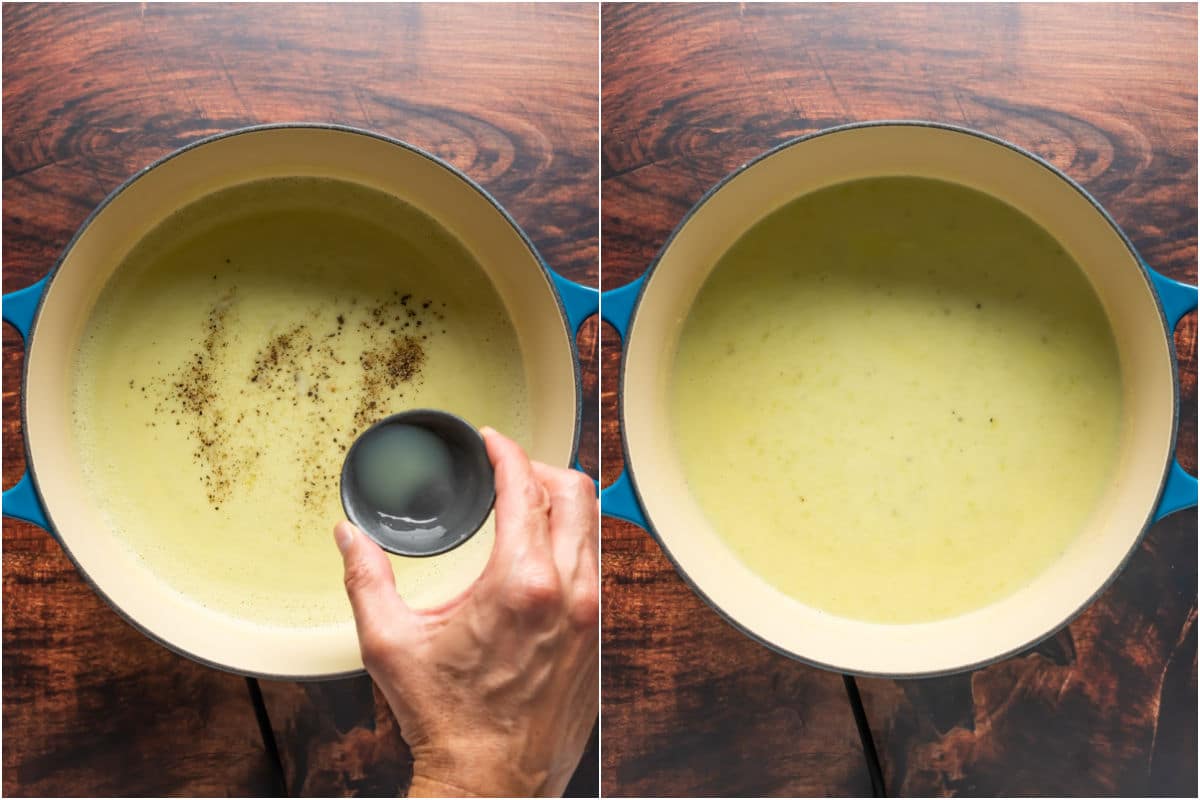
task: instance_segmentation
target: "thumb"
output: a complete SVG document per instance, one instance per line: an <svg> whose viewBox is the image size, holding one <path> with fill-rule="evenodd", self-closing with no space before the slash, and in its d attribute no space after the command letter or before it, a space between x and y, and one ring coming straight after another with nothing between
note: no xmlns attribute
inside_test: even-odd
<svg viewBox="0 0 1200 800"><path fill-rule="evenodd" d="M391 564L384 551L350 522L342 521L335 526L334 537L344 562L344 584L354 614L360 645L372 647L387 640L388 634L401 626L410 613L407 606L397 593Z"/></svg>

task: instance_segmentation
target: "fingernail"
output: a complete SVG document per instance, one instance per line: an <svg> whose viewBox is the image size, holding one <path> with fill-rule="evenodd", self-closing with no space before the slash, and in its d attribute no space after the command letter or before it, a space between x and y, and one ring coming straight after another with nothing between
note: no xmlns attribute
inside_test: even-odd
<svg viewBox="0 0 1200 800"><path fill-rule="evenodd" d="M489 426L483 426L479 428L480 434L485 438L496 433L494 429Z"/></svg>
<svg viewBox="0 0 1200 800"><path fill-rule="evenodd" d="M340 552L344 555L353 541L354 532L349 522L344 521L339 523L335 526L334 533L335 541Z"/></svg>

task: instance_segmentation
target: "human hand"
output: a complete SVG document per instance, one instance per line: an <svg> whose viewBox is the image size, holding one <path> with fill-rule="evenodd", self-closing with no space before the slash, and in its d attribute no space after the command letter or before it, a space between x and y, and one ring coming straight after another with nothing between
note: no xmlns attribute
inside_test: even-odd
<svg viewBox="0 0 1200 800"><path fill-rule="evenodd" d="M482 431L496 479L496 542L482 575L460 595L435 609L411 609L397 593L390 563L382 550L348 521L337 524L334 535L344 560L346 588L354 613L364 665L388 701L415 761L410 796L467 795L556 796L562 793L579 760L598 711L598 509L593 483L580 473L530 461L517 443L486 427Z"/></svg>

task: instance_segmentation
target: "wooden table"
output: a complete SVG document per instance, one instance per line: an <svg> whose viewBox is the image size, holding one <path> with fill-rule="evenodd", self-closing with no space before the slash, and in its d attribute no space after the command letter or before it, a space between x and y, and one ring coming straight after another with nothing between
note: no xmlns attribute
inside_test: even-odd
<svg viewBox="0 0 1200 800"><path fill-rule="evenodd" d="M689 207L724 174L765 149L802 133L857 120L908 118L941 120L987 131L1034 150L1083 183L1114 214L1149 263L1171 277L1196 283L1196 11L1194 6L1111 6L621 5L602 7L602 188L603 286L611 290L641 273ZM922 681L860 680L891 792L907 794L1192 795L1196 787L1196 514L1193 509L1160 521L1114 586L1067 630L1031 653L961 677ZM687 589L650 537L633 526L606 519L603 528L602 790L615 795L864 794L870 789L840 678L775 655L738 634ZM1180 451L1186 469L1196 468L1196 322L1193 314L1176 333L1184 395ZM603 471L606 483L622 468L616 419L618 343L608 328L602 334Z"/></svg>
<svg viewBox="0 0 1200 800"><path fill-rule="evenodd" d="M125 178L162 155L201 136L258 123L288 121L336 122L376 130L421 146L465 171L492 192L528 232L549 264L574 280L597 285L597 8L593 6L154 5L8 5L3 9L3 280L8 292L41 278L88 212ZM243 679L202 667L169 652L136 633L86 587L59 548L39 528L3 520L3 792L8 795L207 794L255 795L277 790ZM262 687L292 794L392 794L407 787L410 761L387 707L366 678L305 685L263 682ZM4 485L12 486L24 468L19 413L20 340L7 326L3 338ZM598 393L596 329L592 322L579 340L584 354L585 403L594 409ZM598 773L595 740L571 788L574 793L595 795ZM595 473L598 447L594 415L585 415L582 462Z"/></svg>

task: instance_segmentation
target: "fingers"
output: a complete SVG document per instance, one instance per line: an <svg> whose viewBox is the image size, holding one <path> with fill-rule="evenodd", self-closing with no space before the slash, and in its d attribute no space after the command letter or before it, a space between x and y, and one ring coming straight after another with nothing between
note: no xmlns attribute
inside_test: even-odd
<svg viewBox="0 0 1200 800"><path fill-rule="evenodd" d="M383 550L348 521L342 521L335 526L334 537L344 562L344 583L354 614L358 636L365 664L370 668L389 649L390 644L407 623L410 611L397 593L391 564Z"/></svg>
<svg viewBox="0 0 1200 800"><path fill-rule="evenodd" d="M537 479L527 456L516 442L487 427L481 429L495 473L496 495L495 511L496 529L495 553L503 559L515 559L527 554L547 553L549 549L549 517L550 501L547 491Z"/></svg>
<svg viewBox="0 0 1200 800"><path fill-rule="evenodd" d="M531 462L533 474L547 489L550 499L550 534L552 539L564 538L576 541L582 540L596 548L598 547L598 506L594 484L590 478L577 470L556 468L539 462Z"/></svg>
<svg viewBox="0 0 1200 800"><path fill-rule="evenodd" d="M575 625L584 630L594 629L598 622L599 588L598 542L599 534L599 512L594 483L589 477L575 470L559 469L533 461L532 466L535 476L546 486L551 499L550 518L551 545L556 567L568 589L570 617Z"/></svg>
<svg viewBox="0 0 1200 800"><path fill-rule="evenodd" d="M580 631L593 631L598 621L598 507L593 482L580 472L555 468L530 460L516 443L485 427L482 431L496 472L496 546L485 575L496 580L488 584L501 589L503 605L528 622L566 611Z"/></svg>

